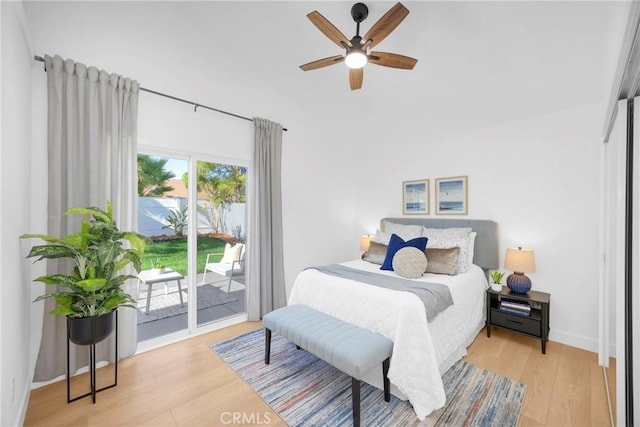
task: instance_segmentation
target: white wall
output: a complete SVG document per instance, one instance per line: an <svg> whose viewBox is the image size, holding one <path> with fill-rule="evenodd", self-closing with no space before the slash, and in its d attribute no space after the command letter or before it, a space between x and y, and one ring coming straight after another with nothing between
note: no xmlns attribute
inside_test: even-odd
<svg viewBox="0 0 640 427"><path fill-rule="evenodd" d="M310 265L319 265L358 257L358 236L376 231L380 217L402 216L401 182L406 180L427 178L431 180L431 216L435 217L434 178L461 175L469 176L469 218L495 220L499 226L501 264L507 247L522 245L535 249L537 271L527 275L533 280L533 289L551 293L551 339L593 351L597 350L597 270L599 157L602 104L586 106L439 137L420 137L420 123L394 130L390 136L381 135L376 128L370 132L362 129L352 132L343 127L340 139L335 138L327 158L319 157L317 152L306 154L306 148L326 140L320 129L316 137L306 135L309 146L288 145L286 154L297 159L286 163L285 176L292 175L297 179L285 179L285 239L287 286L289 292L298 271ZM331 163L336 156L350 158L346 163ZM347 192L351 198L341 199L335 196Z"/></svg>
<svg viewBox="0 0 640 427"><path fill-rule="evenodd" d="M31 139L31 80L32 52L29 45L29 38L22 2L1 2L2 38L1 46L2 72L1 78L2 96L0 168L0 269L2 276L0 291L0 426L20 425L29 393L33 368L30 348L31 330L31 293L27 264L24 258L27 246L18 237L23 233L29 232L30 193L31 179L30 167Z"/></svg>
<svg viewBox="0 0 640 427"><path fill-rule="evenodd" d="M424 140L418 137L417 131L395 150L390 151L379 145L367 163L396 165L383 175L369 174L370 185L363 189L358 200L358 222L369 226L361 232L373 232L380 216L401 216L401 197L400 184L402 180L428 178L432 180L431 211L434 217L433 179L438 177L469 175L469 218L493 219L499 224L500 260L502 264L507 247L524 246L535 250L536 272L528 274L533 283L533 289L551 293L551 339L594 351L597 347L598 202L601 104L583 107ZM406 161L407 153L421 162Z"/></svg>

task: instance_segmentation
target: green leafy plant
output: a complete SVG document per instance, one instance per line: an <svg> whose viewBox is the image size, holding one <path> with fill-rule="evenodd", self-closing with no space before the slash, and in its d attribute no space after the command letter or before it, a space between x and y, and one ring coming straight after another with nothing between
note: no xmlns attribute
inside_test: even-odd
<svg viewBox="0 0 640 427"><path fill-rule="evenodd" d="M492 271L490 274L492 281L496 284L500 284L503 277L504 277L505 273L503 272L496 271Z"/></svg>
<svg viewBox="0 0 640 427"><path fill-rule="evenodd" d="M163 229L168 228L173 229L176 235L181 236L184 234L184 229L187 225L187 211L188 205L184 205L180 211L172 210L168 216L164 219L170 224L162 227Z"/></svg>
<svg viewBox="0 0 640 427"><path fill-rule="evenodd" d="M57 307L49 313L65 315L71 318L98 316L112 311L121 306L134 307L135 300L121 288L127 279L137 277L130 274L122 274L124 269L131 264L136 271L141 270L141 257L149 239L135 232L123 232L118 229L113 217L112 205L108 202L106 212L96 207L80 208L71 208L64 214L88 215L82 221L80 231L60 238L41 234L23 234L21 238L29 239L34 238L44 240L46 244L32 247L27 257L39 257L35 262L45 259L57 259L66 258L73 261L74 267L68 274L55 274L38 277L34 280L49 285L59 285L61 289L38 297L36 301L51 298L55 299ZM130 244L130 249L124 246L125 241Z"/></svg>

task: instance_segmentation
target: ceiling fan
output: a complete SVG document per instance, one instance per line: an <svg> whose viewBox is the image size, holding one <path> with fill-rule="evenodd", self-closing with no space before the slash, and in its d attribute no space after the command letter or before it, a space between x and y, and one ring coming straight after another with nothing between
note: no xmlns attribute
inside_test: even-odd
<svg viewBox="0 0 640 427"><path fill-rule="evenodd" d="M368 17L368 7L362 3L355 3L351 10L351 15L356 24L356 35L350 40L328 20L317 11L313 11L306 16L319 30L340 47L346 49L346 54L333 56L314 61L300 66L303 71L308 71L343 62L349 67L349 81L351 90L356 90L362 87L364 65L369 62L373 64L394 68L405 69L413 69L418 60L402 55L384 52L369 51L387 37L404 19L409 13L408 9L400 3L396 4L375 23L364 36L360 36L360 23Z"/></svg>

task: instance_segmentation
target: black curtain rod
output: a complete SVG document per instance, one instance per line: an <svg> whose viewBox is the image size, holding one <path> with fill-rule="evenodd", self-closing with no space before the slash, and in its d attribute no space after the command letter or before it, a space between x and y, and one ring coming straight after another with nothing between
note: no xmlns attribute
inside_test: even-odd
<svg viewBox="0 0 640 427"><path fill-rule="evenodd" d="M208 106L197 103L170 95L149 89L145 88L141 86L140 90L177 101L189 104L194 106L194 112L197 112L197 108L202 108L214 111L231 116L241 119L253 122L252 118L247 117L230 112L218 109ZM34 59L44 63L45 59L39 56L34 56ZM283 131L287 131L287 129L283 127Z"/></svg>

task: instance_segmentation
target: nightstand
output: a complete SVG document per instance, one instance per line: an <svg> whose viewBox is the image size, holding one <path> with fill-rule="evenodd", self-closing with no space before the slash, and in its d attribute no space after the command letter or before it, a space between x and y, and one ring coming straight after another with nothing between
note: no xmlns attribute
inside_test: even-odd
<svg viewBox="0 0 640 427"><path fill-rule="evenodd" d="M525 294L512 293L507 286L503 286L500 292L492 291L490 287L486 291L486 325L487 337L491 337L491 327L497 327L541 340L541 345L542 353L546 355L546 345L550 328L549 321L550 294L544 292L530 291ZM522 304L530 307L530 316L517 314L509 311L501 310L501 303L503 299L513 302L515 305Z"/></svg>

